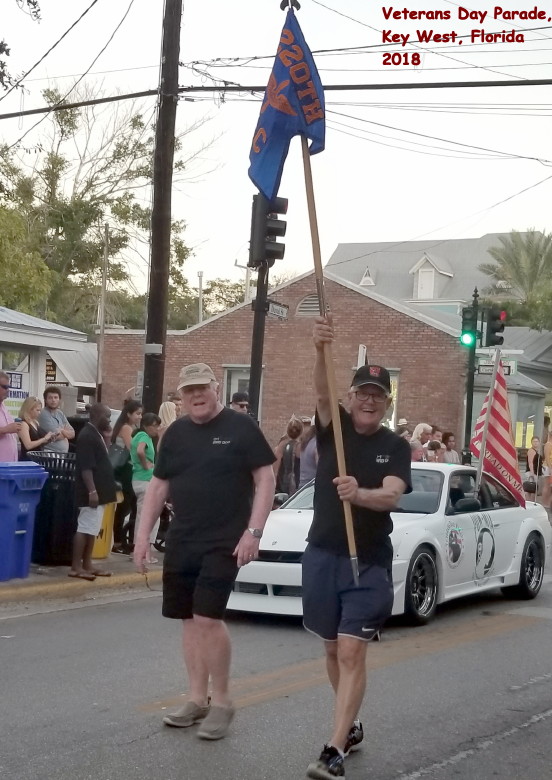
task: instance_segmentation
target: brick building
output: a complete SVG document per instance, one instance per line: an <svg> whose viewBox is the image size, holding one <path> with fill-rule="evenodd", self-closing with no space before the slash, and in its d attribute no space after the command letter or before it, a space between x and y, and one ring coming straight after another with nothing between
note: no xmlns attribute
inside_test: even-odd
<svg viewBox="0 0 552 780"><path fill-rule="evenodd" d="M335 364L338 387L345 397L357 360L359 345L366 345L368 360L386 365L392 374L396 391L395 418L406 417L412 424L421 421L435 422L460 434L463 429L463 399L465 379L466 351L459 345L457 328L400 303L327 274L326 291L336 325ZM271 293L274 299L289 306L289 315L286 321L268 317L266 323L260 410L261 424L270 441L276 444L292 413L311 415L314 409L311 377L314 357L311 334L314 316L317 312L314 276L312 271L282 285ZM167 339L165 382L164 393L175 389L180 368L188 363L203 361L211 365L222 385L222 401L227 404L234 390L246 388L249 370L253 313L249 304L243 304L184 331L169 331ZM105 402L118 409L128 388L136 384L136 376L143 366L144 332L107 329L106 333L103 394Z"/></svg>

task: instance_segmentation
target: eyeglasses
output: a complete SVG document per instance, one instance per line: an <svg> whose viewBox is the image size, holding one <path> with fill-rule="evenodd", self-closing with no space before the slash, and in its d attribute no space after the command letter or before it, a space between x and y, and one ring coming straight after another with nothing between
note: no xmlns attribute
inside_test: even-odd
<svg viewBox="0 0 552 780"><path fill-rule="evenodd" d="M10 385L8 384L0 384L0 388L4 390L8 390L10 389Z"/></svg>
<svg viewBox="0 0 552 780"><path fill-rule="evenodd" d="M354 393L359 401L366 401L370 399L377 403L383 403L388 397L386 393L380 392L369 392L362 390L355 390Z"/></svg>
<svg viewBox="0 0 552 780"><path fill-rule="evenodd" d="M249 408L249 404L244 402L245 403L238 403L239 407L243 409L245 409Z"/></svg>

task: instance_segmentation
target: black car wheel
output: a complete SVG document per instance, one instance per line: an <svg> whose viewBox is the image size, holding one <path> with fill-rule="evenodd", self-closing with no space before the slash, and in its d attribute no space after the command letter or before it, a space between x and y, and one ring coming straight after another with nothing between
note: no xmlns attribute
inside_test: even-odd
<svg viewBox="0 0 552 780"><path fill-rule="evenodd" d="M430 621L436 611L438 591L438 578L437 567L434 553L428 547L422 546L416 549L411 559L407 574L405 600L405 613L412 624L423 625Z"/></svg>
<svg viewBox="0 0 552 780"><path fill-rule="evenodd" d="M506 587L502 588L502 593L507 597L528 600L535 598L538 594L542 585L544 573L545 557L543 542L541 537L536 533L531 533L525 543L521 560L520 571L520 577L518 585Z"/></svg>

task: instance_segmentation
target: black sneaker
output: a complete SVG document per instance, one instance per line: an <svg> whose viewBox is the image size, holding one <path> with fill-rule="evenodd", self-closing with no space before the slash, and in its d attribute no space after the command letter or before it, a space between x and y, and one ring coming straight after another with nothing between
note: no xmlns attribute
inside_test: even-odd
<svg viewBox="0 0 552 780"><path fill-rule="evenodd" d="M336 777L345 778L344 763L344 759L336 748L332 746L325 745L318 760L308 765L307 772L307 777L317 780L331 780Z"/></svg>
<svg viewBox="0 0 552 780"><path fill-rule="evenodd" d="M348 756L352 752L358 750L361 742L363 741L364 737L363 727L361 721L357 719L354 722L349 732L344 749L345 756Z"/></svg>

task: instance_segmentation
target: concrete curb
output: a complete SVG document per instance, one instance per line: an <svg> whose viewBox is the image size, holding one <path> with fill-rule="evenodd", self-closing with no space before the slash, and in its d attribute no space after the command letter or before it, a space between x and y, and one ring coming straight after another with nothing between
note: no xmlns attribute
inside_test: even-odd
<svg viewBox="0 0 552 780"><path fill-rule="evenodd" d="M143 589L147 587L144 576L136 572L129 572L108 577L99 577L91 582L67 577L63 580L39 582L28 582L24 580L20 580L0 586L0 602L23 602L43 598L68 598L115 589ZM148 571L148 581L150 585L160 586L162 579L162 570Z"/></svg>

